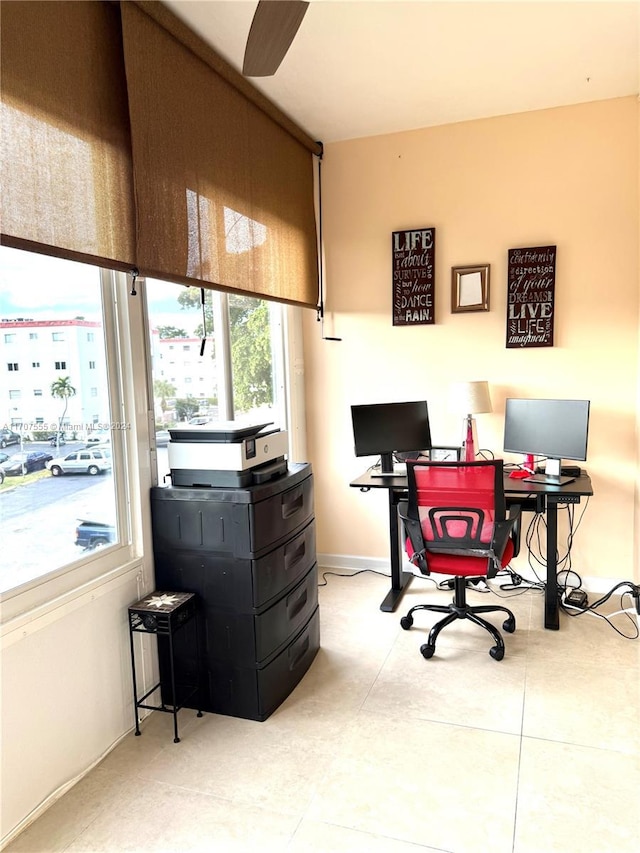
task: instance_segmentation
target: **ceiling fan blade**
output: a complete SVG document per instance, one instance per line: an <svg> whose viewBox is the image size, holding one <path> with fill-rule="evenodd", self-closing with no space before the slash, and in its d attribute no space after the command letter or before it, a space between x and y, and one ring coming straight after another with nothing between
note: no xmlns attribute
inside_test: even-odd
<svg viewBox="0 0 640 853"><path fill-rule="evenodd" d="M298 30L309 4L298 0L260 0L256 9L248 37L244 57L243 72L244 76L257 77L270 76L275 73L287 52Z"/></svg>

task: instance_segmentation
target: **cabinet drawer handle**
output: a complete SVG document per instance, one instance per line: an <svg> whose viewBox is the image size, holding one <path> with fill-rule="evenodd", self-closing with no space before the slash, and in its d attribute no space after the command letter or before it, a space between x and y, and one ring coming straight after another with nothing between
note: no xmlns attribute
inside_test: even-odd
<svg viewBox="0 0 640 853"><path fill-rule="evenodd" d="M302 610L307 602L308 598L308 591L305 587L295 604L289 612L289 607L290 603L288 600L287 605L288 617L290 621Z"/></svg>
<svg viewBox="0 0 640 853"><path fill-rule="evenodd" d="M289 571L303 559L306 553L306 542L304 538L295 550L288 550L285 547L284 564L285 571Z"/></svg>
<svg viewBox="0 0 640 853"><path fill-rule="evenodd" d="M297 666L304 657L309 648L309 638L307 634L301 646L300 651L296 655L294 659L290 661L289 667L291 671Z"/></svg>
<svg viewBox="0 0 640 853"><path fill-rule="evenodd" d="M290 494L283 496L282 515L284 519L287 519L303 508L304 502L304 497L301 491L296 494Z"/></svg>

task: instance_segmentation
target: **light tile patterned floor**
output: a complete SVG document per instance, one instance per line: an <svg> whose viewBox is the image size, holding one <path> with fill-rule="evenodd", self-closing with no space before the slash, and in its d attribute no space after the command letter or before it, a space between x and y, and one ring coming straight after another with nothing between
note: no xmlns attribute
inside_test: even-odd
<svg viewBox="0 0 640 853"><path fill-rule="evenodd" d="M589 616L572 619L562 614L560 632L544 631L541 594L530 591L509 600L518 622L516 634L505 636L507 651L502 663L489 658L490 636L466 621L447 628L440 636L435 657L426 662L418 651L436 614L418 613L412 631L399 628L399 616L418 601L447 601L451 596L421 578L413 582L396 614L378 610L389 581L372 573L347 578L332 576L320 591L322 648L304 680L282 706L264 723L181 711L181 744L173 744L170 715L152 714L138 739L131 734L100 764L7 848L7 853L89 853L176 853L180 851L291 851L295 853L415 853L427 850L454 853L607 853L638 853L640 830L640 642L625 640L603 621ZM486 604L495 596L473 592L469 599Z"/></svg>

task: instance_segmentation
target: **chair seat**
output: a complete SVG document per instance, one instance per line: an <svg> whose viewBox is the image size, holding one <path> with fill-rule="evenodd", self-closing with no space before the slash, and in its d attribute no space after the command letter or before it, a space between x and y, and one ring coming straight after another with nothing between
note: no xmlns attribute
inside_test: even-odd
<svg viewBox="0 0 640 853"><path fill-rule="evenodd" d="M427 552L427 561L430 572L468 577L473 576L487 576L487 559L483 557L463 557L459 555L452 555L439 553ZM513 542L508 540L501 562L503 568L508 565L513 556L514 548ZM407 537L405 545L407 556L411 558L414 552L410 539Z"/></svg>

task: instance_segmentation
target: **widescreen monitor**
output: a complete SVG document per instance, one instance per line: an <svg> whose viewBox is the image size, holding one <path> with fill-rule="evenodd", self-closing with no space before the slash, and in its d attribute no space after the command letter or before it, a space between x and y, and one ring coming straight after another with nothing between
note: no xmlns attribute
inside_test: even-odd
<svg viewBox="0 0 640 853"><path fill-rule="evenodd" d="M556 399L522 399L510 398L506 400L503 450L510 452L546 457L546 474L552 477L559 477L561 472L561 459L585 461L587 457L590 400Z"/></svg>
<svg viewBox="0 0 640 853"><path fill-rule="evenodd" d="M431 437L427 401L414 401L377 404L354 405L351 408L356 457L379 455L381 459L381 473L393 473L393 457L394 453L418 452L431 449Z"/></svg>

